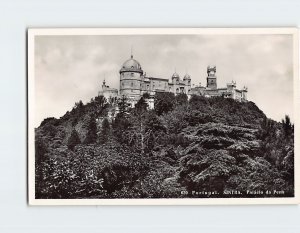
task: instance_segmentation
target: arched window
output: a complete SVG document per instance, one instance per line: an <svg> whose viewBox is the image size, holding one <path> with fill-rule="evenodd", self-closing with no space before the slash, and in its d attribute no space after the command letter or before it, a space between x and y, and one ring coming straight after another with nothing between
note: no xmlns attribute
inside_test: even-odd
<svg viewBox="0 0 300 233"><path fill-rule="evenodd" d="M131 82L131 87L133 87L133 82Z"/></svg>

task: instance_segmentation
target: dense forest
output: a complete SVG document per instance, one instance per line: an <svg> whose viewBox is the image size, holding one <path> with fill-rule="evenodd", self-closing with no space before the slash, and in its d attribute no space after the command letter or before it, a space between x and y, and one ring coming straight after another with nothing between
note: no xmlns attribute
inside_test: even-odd
<svg viewBox="0 0 300 233"><path fill-rule="evenodd" d="M234 100L220 97L208 98L200 96L192 96L189 100L185 94L159 93L155 96L154 109L148 110L146 93L134 107L130 109L125 96L117 101L107 100L102 96L95 97L86 105L79 101L74 108L59 119L47 117L35 131L36 198L180 198L279 197L289 197L294 195L294 127L287 115L280 123L270 119L252 102L238 102ZM118 106L118 114L114 113Z"/></svg>

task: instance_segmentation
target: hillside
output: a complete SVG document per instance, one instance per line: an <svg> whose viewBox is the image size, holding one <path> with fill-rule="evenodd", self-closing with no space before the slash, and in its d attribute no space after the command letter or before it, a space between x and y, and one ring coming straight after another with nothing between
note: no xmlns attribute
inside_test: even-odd
<svg viewBox="0 0 300 233"><path fill-rule="evenodd" d="M132 110L127 107L125 97L118 103L120 111L114 119L107 115L114 111L115 103L107 103L103 96L98 96L85 105L81 101L69 112L59 119L51 118L45 119L36 130L36 198L157 198L170 197L174 198L207 197L254 197L293 196L294 168L293 126L287 117L280 123L267 118L261 110L252 102L241 103L230 99L193 96L188 102L186 94L175 96L170 93L156 94L154 110L147 110L145 95Z"/></svg>

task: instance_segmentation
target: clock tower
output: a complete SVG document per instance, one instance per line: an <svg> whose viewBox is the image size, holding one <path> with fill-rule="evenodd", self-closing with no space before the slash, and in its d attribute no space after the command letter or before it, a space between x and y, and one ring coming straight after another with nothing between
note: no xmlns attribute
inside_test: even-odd
<svg viewBox="0 0 300 233"><path fill-rule="evenodd" d="M207 69L207 75L208 73L207 80L207 88L213 89L217 89L217 78L215 74L216 72L216 66L208 66Z"/></svg>

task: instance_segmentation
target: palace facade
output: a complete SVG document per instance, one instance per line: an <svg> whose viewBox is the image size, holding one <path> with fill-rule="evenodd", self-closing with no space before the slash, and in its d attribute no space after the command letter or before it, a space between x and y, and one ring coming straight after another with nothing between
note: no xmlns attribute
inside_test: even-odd
<svg viewBox="0 0 300 233"><path fill-rule="evenodd" d="M148 103L150 108L154 108L154 97L157 92L171 92L175 94L184 93L190 98L191 95L201 95L206 97L221 96L234 99L238 101L247 101L247 88L239 89L236 88L236 82L232 81L222 88L218 88L217 83L216 66L208 66L207 71L206 86L202 86L200 85L191 87L191 78L189 74L184 75L183 79L180 78L179 74L175 72L171 77L171 79L165 78L150 77L146 75L138 61L134 59L132 55L131 55L130 59L126 60L123 64L119 72L120 76L120 90L107 86L105 80L104 81L102 87L102 91L100 91L98 95L102 95L108 99L125 95L133 107L136 102L142 97L144 93L148 93L150 96Z"/></svg>

